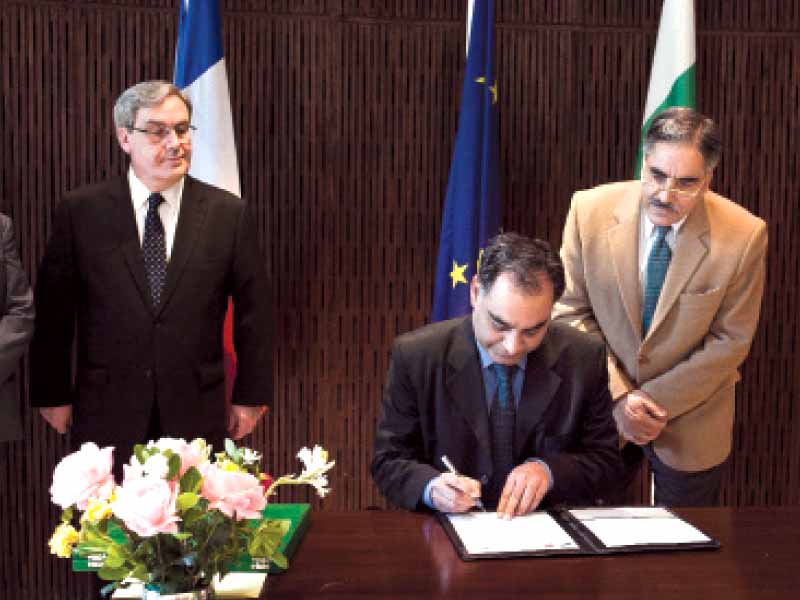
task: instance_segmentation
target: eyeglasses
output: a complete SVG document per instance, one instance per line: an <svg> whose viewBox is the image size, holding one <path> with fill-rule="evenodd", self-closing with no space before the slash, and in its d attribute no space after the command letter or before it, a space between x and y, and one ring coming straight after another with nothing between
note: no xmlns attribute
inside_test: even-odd
<svg viewBox="0 0 800 600"><path fill-rule="evenodd" d="M149 124L143 128L139 128L131 126L128 130L144 133L152 143L156 144L164 142L173 130L178 141L184 141L191 136L191 132L196 131L196 127L186 122L182 122L172 126L157 123Z"/></svg>
<svg viewBox="0 0 800 600"><path fill-rule="evenodd" d="M699 179L694 177L686 178L680 178L670 177L646 164L641 182L649 188L650 193L659 193L663 191L684 199L693 197L699 193L705 183L705 174Z"/></svg>

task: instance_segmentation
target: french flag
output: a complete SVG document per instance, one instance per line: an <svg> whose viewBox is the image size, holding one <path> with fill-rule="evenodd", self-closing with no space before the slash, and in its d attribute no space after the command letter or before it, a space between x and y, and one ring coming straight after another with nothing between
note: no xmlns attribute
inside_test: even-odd
<svg viewBox="0 0 800 600"><path fill-rule="evenodd" d="M192 124L197 128L192 137L192 159L189 175L241 197L238 165L226 68L223 52L220 12L217 0L182 0L180 4L180 16L174 80L175 85L185 92L193 104ZM236 371L236 357L233 344L232 323L232 306L229 302L223 333L226 377L226 398L230 402Z"/></svg>

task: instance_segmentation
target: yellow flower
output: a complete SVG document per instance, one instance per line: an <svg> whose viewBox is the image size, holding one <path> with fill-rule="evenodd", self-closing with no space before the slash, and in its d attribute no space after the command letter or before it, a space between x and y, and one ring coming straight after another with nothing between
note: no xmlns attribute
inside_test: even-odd
<svg viewBox="0 0 800 600"><path fill-rule="evenodd" d="M216 466L222 470L232 472L245 472L240 466L229 460L225 459L221 461L217 461Z"/></svg>
<svg viewBox="0 0 800 600"><path fill-rule="evenodd" d="M93 499L88 502L87 508L82 517L82 520L87 520L95 523L109 517L112 513L110 502Z"/></svg>
<svg viewBox="0 0 800 600"><path fill-rule="evenodd" d="M50 549L51 553L63 558L71 558L72 547L79 541L79 534L71 524L67 523L61 523L56 529L49 542Z"/></svg>

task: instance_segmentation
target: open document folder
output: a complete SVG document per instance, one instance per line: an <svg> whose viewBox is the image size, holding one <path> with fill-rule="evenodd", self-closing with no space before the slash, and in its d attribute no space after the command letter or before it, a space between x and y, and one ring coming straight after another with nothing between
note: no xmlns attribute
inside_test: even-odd
<svg viewBox="0 0 800 600"><path fill-rule="evenodd" d="M509 520L500 519L493 513L440 514L439 519L462 559L497 558L520 556L582 555L653 551L719 548L719 543L668 509L657 507L607 507L609 508L561 509L544 512L536 512Z"/></svg>

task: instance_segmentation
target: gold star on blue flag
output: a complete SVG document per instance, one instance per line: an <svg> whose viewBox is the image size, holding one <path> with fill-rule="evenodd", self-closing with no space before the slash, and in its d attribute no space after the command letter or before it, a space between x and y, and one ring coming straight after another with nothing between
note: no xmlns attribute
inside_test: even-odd
<svg viewBox="0 0 800 600"><path fill-rule="evenodd" d="M443 212L435 284L432 320L437 322L470 313L469 285L456 285L468 282L476 273L481 251L487 244L488 239L497 234L501 223L501 207L497 115L497 81L494 64L493 0L475 0L470 27L469 42L459 121Z"/></svg>

